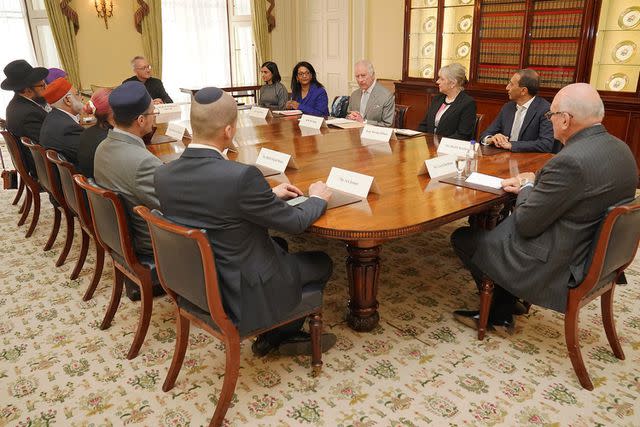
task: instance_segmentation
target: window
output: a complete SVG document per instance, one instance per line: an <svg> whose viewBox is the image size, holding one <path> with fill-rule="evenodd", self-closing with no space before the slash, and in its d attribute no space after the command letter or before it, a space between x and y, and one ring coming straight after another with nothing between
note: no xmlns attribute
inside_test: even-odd
<svg viewBox="0 0 640 427"><path fill-rule="evenodd" d="M163 82L167 91L176 102L189 100L189 95L180 92L180 88L200 88L206 86L216 86L220 87L254 85L257 80L256 59L253 38L249 0L162 0L163 52Z"/></svg>
<svg viewBox="0 0 640 427"><path fill-rule="evenodd" d="M48 68L62 68L58 56L53 36L44 3L44 0L26 0L27 15L29 22L33 43L38 64Z"/></svg>

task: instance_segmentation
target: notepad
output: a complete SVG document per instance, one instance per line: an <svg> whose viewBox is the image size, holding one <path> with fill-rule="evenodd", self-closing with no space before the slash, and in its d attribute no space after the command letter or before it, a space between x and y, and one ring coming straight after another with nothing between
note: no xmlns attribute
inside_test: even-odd
<svg viewBox="0 0 640 427"><path fill-rule="evenodd" d="M479 185L497 189L502 189L502 178L492 176L476 172L474 172L464 181L468 183Z"/></svg>
<svg viewBox="0 0 640 427"><path fill-rule="evenodd" d="M300 115L304 113L300 110L277 110L279 111L274 111L271 113L276 114L287 116Z"/></svg>
<svg viewBox="0 0 640 427"><path fill-rule="evenodd" d="M414 136L424 133L422 132L409 129L394 129L396 134L406 136Z"/></svg>

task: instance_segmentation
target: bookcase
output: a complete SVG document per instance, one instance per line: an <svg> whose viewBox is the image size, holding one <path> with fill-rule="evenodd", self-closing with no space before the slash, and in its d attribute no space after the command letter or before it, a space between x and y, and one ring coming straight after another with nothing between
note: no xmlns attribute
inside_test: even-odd
<svg viewBox="0 0 640 427"><path fill-rule="evenodd" d="M539 95L551 101L559 88L574 82L589 82L598 89L605 104L605 125L610 132L629 144L640 166L640 86L638 82L640 71L640 0L405 0L405 29L403 71L402 81L396 83L396 103L412 105L407 114L407 127L416 127L425 114L431 100L438 92L435 82L439 68L456 61L467 67L469 83L465 89L476 101L479 113L484 115L481 130L488 126L507 100L505 86L515 71L522 68L534 68L541 76L541 89Z"/></svg>

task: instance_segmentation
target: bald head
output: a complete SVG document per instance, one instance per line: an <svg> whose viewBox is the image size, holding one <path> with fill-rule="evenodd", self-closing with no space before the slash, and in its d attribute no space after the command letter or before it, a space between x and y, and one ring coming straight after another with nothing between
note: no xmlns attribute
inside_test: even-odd
<svg viewBox="0 0 640 427"><path fill-rule="evenodd" d="M573 135L583 129L601 123L604 116L604 105L598 93L594 87L586 83L576 83L567 86L558 91L552 102L550 111L554 113L551 117L553 125L555 137L564 143Z"/></svg>
<svg viewBox="0 0 640 427"><path fill-rule="evenodd" d="M233 97L219 88L211 87L201 89L192 98L190 117L194 140L197 141L212 141L223 137L227 126L235 127L237 115L237 106Z"/></svg>

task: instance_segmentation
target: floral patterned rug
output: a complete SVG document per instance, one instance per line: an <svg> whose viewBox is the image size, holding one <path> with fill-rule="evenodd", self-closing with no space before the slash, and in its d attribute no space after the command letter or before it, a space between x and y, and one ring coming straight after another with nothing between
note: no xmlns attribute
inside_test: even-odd
<svg viewBox="0 0 640 427"><path fill-rule="evenodd" d="M249 341L243 344L240 376L234 401L227 414L226 426L538 426L639 426L640 420L640 264L637 259L627 272L629 285L617 288L615 313L626 361L617 360L611 352L601 325L600 308L595 302L582 309L580 338L586 363L596 388L592 393L580 388L565 349L562 315L536 307L518 319L518 334L507 340L491 334L482 342L476 340L474 332L453 320L451 311L462 307L475 308L479 302L470 277L449 248L449 235L461 222L431 232L385 244L382 253L383 266L379 294L381 323L372 333L355 333L343 321L348 292L344 262L345 252L340 243L306 236L286 236L292 250L319 249L327 251L335 261L335 272L327 288L324 306L325 328L338 336L338 344L323 356L324 366L319 378L310 376L309 359L271 356L259 360L252 356ZM52 223L52 207L43 196L43 212L33 237L24 239L25 226L17 228L18 207L9 205L16 192L0 191L0 426L110 426L114 425L187 426L207 425L214 411L224 372L224 352L219 342L193 327L186 358L175 388L166 394L160 389L172 357L175 336L173 308L166 297L155 299L151 326L139 356L130 362L125 357L137 320L139 306L124 297L110 330L97 329L109 299L112 277L110 262L92 301L82 302L81 297L91 277L95 257L93 247L79 280L68 280L78 254L78 239L65 265L57 269L54 265L62 246L63 232L50 252L42 251Z"/></svg>

